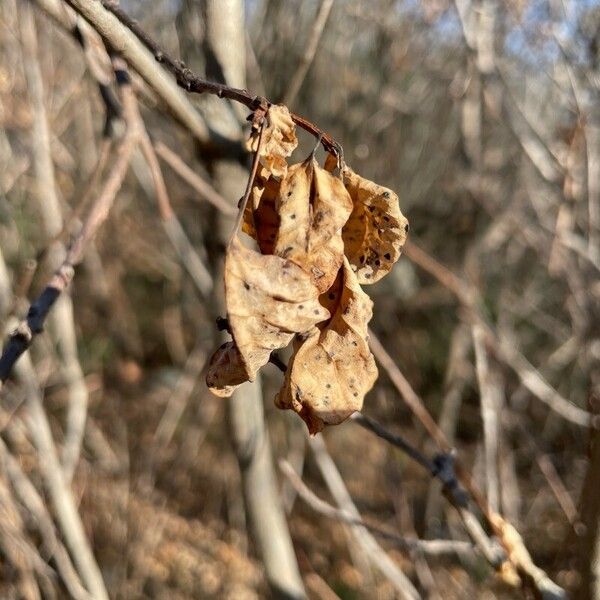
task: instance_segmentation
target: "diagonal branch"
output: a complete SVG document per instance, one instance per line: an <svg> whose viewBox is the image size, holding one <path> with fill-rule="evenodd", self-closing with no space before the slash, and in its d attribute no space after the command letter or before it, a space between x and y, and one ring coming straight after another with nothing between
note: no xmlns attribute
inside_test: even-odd
<svg viewBox="0 0 600 600"><path fill-rule="evenodd" d="M91 24L105 40L108 45L119 51L135 70L154 88L153 77L148 73L149 67L146 60L142 60L138 46L140 42L154 57L157 62L163 65L175 78L179 86L189 92L201 94L210 94L240 103L253 111L259 108L266 110L272 104L266 98L252 94L248 90L236 88L227 85L206 80L193 73L184 63L170 56L142 29L140 25L116 4L109 0L101 0L101 2L92 2L85 0L66 0L69 4ZM291 112L292 120L301 128L320 139L324 149L338 156L341 152L341 146L327 133L321 130L318 126L301 116ZM127 34L133 33L136 39L132 41Z"/></svg>
<svg viewBox="0 0 600 600"><path fill-rule="evenodd" d="M74 275L74 268L81 260L86 248L108 216L128 169L130 160L140 133L135 116L135 101L128 76L125 71L117 71L117 79L122 89L124 117L127 124L127 131L116 152L116 160L101 192L91 208L90 212L80 232L68 250L65 258L40 295L30 306L27 316L10 336L0 357L0 387L7 380L14 365L22 354L29 348L35 336L42 331L49 312L61 293L70 283Z"/></svg>
<svg viewBox="0 0 600 600"><path fill-rule="evenodd" d="M334 0L322 0L304 53L295 73L294 73L283 100L283 103L290 106L293 105L313 61L329 15L333 6Z"/></svg>
<svg viewBox="0 0 600 600"><path fill-rule="evenodd" d="M425 540L402 537L380 526L366 522L362 517L356 516L346 509L335 507L318 497L304 482L294 469L290 463L285 460L280 460L279 467L303 501L317 512L327 517L344 522L349 525L356 525L364 527L384 539L388 540L403 550L410 552L418 552L427 557L454 556L458 555L462 558L468 559L474 556L476 550L472 543L452 540Z"/></svg>

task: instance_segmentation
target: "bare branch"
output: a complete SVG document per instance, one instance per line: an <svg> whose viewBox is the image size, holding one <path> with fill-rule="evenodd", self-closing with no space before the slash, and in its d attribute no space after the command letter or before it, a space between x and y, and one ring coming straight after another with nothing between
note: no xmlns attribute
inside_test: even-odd
<svg viewBox="0 0 600 600"><path fill-rule="evenodd" d="M188 92L213 94L221 98L226 98L242 104L253 111L259 108L266 110L270 104L266 99L252 94L244 89L234 88L227 85L208 81L194 74L180 61L174 59L164 52L156 42L144 32L137 22L129 17L120 7L110 0L102 0L101 4L97 2L87 2L83 0L67 0L71 6L85 18L111 46L118 50L134 69L138 71L150 86L156 89L158 82L153 74L159 71L155 66L150 68L148 50L152 53L156 61L164 65L175 77L179 85ZM292 113L292 118L296 124L318 138L326 150L337 155L340 151L340 146L329 134L323 131L313 123L297 114Z"/></svg>
<svg viewBox="0 0 600 600"><path fill-rule="evenodd" d="M407 577L398 566L389 557L373 537L364 527L352 524L351 529L354 536L367 555L369 559L393 585L400 597L407 599L417 599L421 596ZM355 519L360 519L360 515L350 496L341 476L327 450L321 435L318 435L310 439L310 446L320 471L339 508L343 510Z"/></svg>
<svg viewBox="0 0 600 600"><path fill-rule="evenodd" d="M296 70L288 86L287 91L283 99L283 103L289 106L292 106L303 83L313 61L325 26L334 3L334 0L322 0L316 17L304 52Z"/></svg>
<svg viewBox="0 0 600 600"><path fill-rule="evenodd" d="M402 549L410 553L417 552L429 558L435 558L449 556L456 556L468 560L474 557L475 549L473 545L468 542L449 540L424 540L402 537L377 525L366 522L361 516L357 517L346 510L334 507L320 498L310 490L287 461L280 460L279 467L301 498L315 511L329 518L341 521L349 525L356 525L364 527L373 533L393 543Z"/></svg>
<svg viewBox="0 0 600 600"><path fill-rule="evenodd" d="M179 176L209 202L225 215L235 215L237 211L228 201L194 171L174 152L161 142L155 143L155 151Z"/></svg>
<svg viewBox="0 0 600 600"><path fill-rule="evenodd" d="M91 208L81 230L68 250L65 258L38 298L31 304L26 319L22 321L9 338L0 357L0 383L4 383L8 377L13 366L31 344L35 335L42 331L47 315L61 293L68 286L74 275L74 268L81 260L88 244L93 238L107 217L129 167L129 162L140 134L139 126L135 117L135 99L131 90L128 75L121 71L121 84L125 119L128 125L126 133L116 152L116 160L101 192Z"/></svg>

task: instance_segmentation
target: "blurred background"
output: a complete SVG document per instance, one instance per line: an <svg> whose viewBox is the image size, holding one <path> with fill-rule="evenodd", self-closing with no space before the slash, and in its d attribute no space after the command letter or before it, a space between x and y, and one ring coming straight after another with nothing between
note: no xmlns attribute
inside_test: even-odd
<svg viewBox="0 0 600 600"><path fill-rule="evenodd" d="M342 143L346 162L363 176L396 190L411 227L407 249L388 278L366 289L374 301L373 331L453 445L492 508L517 527L535 563L563 588L582 598L600 598L593 576L599 567L600 457L585 412L600 413L598 361L600 354L600 4L593 0L333 0L131 0L120 4L165 50L200 74L285 103ZM272 364L265 367L261 385L244 385L230 402L210 395L203 380L206 360L222 341L214 320L221 315L223 248L250 164L239 143L247 130L245 107L211 97L186 95L198 129L192 133L147 80L131 70L139 109L164 178L173 214L161 203L148 154L136 149L109 218L87 251L68 294L54 309L47 326L0 392L0 597L45 598L103 597L96 566L110 598L406 598L396 572L406 575L423 598L520 598L524 591L504 584L480 554L420 554L376 534L378 549L393 566L391 577L347 525L307 505L277 466L286 459L313 492L333 506L341 503L322 472L324 457L331 456L361 517L404 538L468 541L459 517L426 471L395 448L349 421L308 442L301 419L272 405L283 376ZM0 6L0 320L5 336L43 288L110 169L124 126L121 118L107 119L106 89L119 96L110 71L90 58L99 38L60 1L3 0ZM402 435L429 457L437 450L382 367L379 380L365 400L364 413ZM299 161L313 148L314 139L300 131Z"/></svg>

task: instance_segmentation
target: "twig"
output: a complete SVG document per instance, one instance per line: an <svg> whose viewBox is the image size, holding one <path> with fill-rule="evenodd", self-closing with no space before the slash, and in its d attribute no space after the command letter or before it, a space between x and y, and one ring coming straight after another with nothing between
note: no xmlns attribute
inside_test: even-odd
<svg viewBox="0 0 600 600"><path fill-rule="evenodd" d="M352 533L367 555L369 559L388 579L402 598L411 599L417 599L421 597L411 582L398 566L389 557L369 532L363 526L351 525ZM360 519L360 515L352 500L340 474L327 450L321 434L310 439L309 443L320 471L339 508L343 510L356 519Z"/></svg>
<svg viewBox="0 0 600 600"><path fill-rule="evenodd" d="M506 558L500 548L486 534L468 506L468 496L458 481L454 466L455 462L454 453L450 452L439 454L430 460L413 447L400 436L385 429L382 425L360 413L355 413L352 418L359 424L379 437L402 450L409 456L428 470L432 477L437 479L442 483L444 494L458 512L469 535L477 547L492 567L498 568Z"/></svg>
<svg viewBox="0 0 600 600"><path fill-rule="evenodd" d="M390 379L402 396L404 400L423 425L428 433L436 443L442 452L447 453L451 451L451 447L446 437L425 407L422 401L414 391L412 387L372 330L369 330L369 345L375 357L387 373Z"/></svg>
<svg viewBox="0 0 600 600"><path fill-rule="evenodd" d="M99 2L84 0L66 0L70 5L90 23L92 27L102 36L109 46L120 53L125 59L156 93L177 119L182 124L191 132L200 143L205 145L211 141L221 141L219 136L210 131L200 114L162 69L157 69L155 60L137 38L112 15L105 10Z"/></svg>
<svg viewBox="0 0 600 600"><path fill-rule="evenodd" d="M61 530L83 581L89 591L96 600L108 600L108 595L99 569L85 534L84 528L72 494L64 477L46 414L43 407L42 394L29 356L27 353L16 366L17 374L24 386L27 400L28 416L28 425L38 452L40 470L52 501Z"/></svg>
<svg viewBox="0 0 600 600"><path fill-rule="evenodd" d="M20 21L25 73L34 116L32 132L33 163L37 184L36 195L43 220L45 232L50 240L55 239L51 244L48 252L53 269L60 263L66 251L64 245L56 239L64 226L64 222L58 197L51 154L48 121L45 105L42 75L38 58L37 35L32 7L28 2L20 6ZM51 318L53 336L56 340L60 356L61 370L66 381L69 396L65 437L62 458L66 481L71 480L78 461L84 432L88 401L88 393L78 355L73 308L69 295L63 295L57 302Z"/></svg>
<svg viewBox="0 0 600 600"><path fill-rule="evenodd" d="M398 434L393 433L387 430L376 421L360 412L357 412L352 415L351 419L364 428L399 448L406 454L430 472L436 471L432 462L420 452L406 441Z"/></svg>
<svg viewBox="0 0 600 600"><path fill-rule="evenodd" d="M138 112L137 117L139 121L141 133L141 149L150 170L154 185L162 223L165 230L183 265L188 272L202 296L207 299L213 286L212 277L189 240L179 220L173 211L160 166L153 147L140 115Z"/></svg>
<svg viewBox="0 0 600 600"><path fill-rule="evenodd" d="M505 560L496 552L475 516L464 506L457 506L464 524L472 539L482 551L490 563L510 585L517 585L522 581L532 586L538 592L542 590L541 585L551 590L555 598L565 598L565 592L548 578L544 572L534 565L517 531L498 514L490 510L487 503L473 483L470 476L457 459L455 465L457 479L468 492L484 516L488 524L497 536L509 557L509 561ZM390 378L410 408L442 451L442 456L449 456L450 447L447 439L397 366L373 333L369 330L369 343L374 355L387 372ZM452 501L452 495L446 496Z"/></svg>
<svg viewBox="0 0 600 600"><path fill-rule="evenodd" d="M473 343L475 354L477 376L480 394L481 413L483 421L486 487L486 496L490 509L495 512L499 512L500 504L500 491L498 471L498 440L499 434L498 409L502 401L502 393L494 382L493 375L490 369L484 339L485 335L482 327L476 324L472 328Z"/></svg>
<svg viewBox="0 0 600 600"><path fill-rule="evenodd" d="M301 60L291 80L283 100L283 103L289 106L293 105L299 91L311 65L314 59L320 39L332 8L334 0L322 0L316 17L314 22L307 45Z"/></svg>
<svg viewBox="0 0 600 600"><path fill-rule="evenodd" d="M471 347L471 338L468 328L464 323L460 322L456 327L451 338L449 355L446 367L445 384L445 391L441 401L441 406L438 418L439 427L444 432L451 445L453 443L462 400L463 391L471 375L471 366L468 359L468 354ZM427 531L433 533L434 524L439 522L439 516L441 511L442 499L439 486L435 485L437 480L432 479L428 490L425 514L425 523L427 523Z"/></svg>
<svg viewBox="0 0 600 600"><path fill-rule="evenodd" d="M27 424L37 450L40 471L54 508L59 527L83 581L88 590L96 600L109 600L101 574L90 547L72 494L60 463L48 420L44 410L41 390L29 356L27 353L16 366L17 375L21 379L24 388L28 412ZM61 561L67 578L69 578L69 566L58 556L56 561ZM50 535L45 524L39 522L43 535ZM0 264L4 264L4 259L0 251ZM7 269L0 269L0 274L5 273ZM7 285L0 285L0 289L6 289ZM77 585L73 590L77 592Z"/></svg>
<svg viewBox="0 0 600 600"><path fill-rule="evenodd" d="M229 215L233 215L237 214L237 210L220 194L208 183L196 173L174 152L161 142L157 142L154 146L157 155L161 157L178 175L204 198L224 214Z"/></svg>
<svg viewBox="0 0 600 600"><path fill-rule="evenodd" d="M189 92L213 94L220 98L226 98L240 103L253 111L260 108L266 111L271 104L267 99L252 94L246 90L231 87L227 85L208 81L196 75L181 62L166 54L154 40L142 29L138 23L113 2L109 0L101 0L101 5L107 10L103 12L99 5L81 0L67 0L74 8L88 20L109 43L120 51L126 60L131 61L133 68L140 70L133 61L137 62L137 56L132 56L131 42L126 42L123 32L118 32L106 11L110 12L122 25L136 36L137 40L151 52L157 62L163 65L174 75L179 86ZM300 127L320 139L324 148L337 156L340 152L340 145L328 134L311 122L297 114L291 113L292 120ZM144 73L140 73L151 86L152 82ZM144 71L148 66L144 63Z"/></svg>
<svg viewBox="0 0 600 600"><path fill-rule="evenodd" d="M471 543L451 540L423 540L402 537L377 525L366 522L361 516L357 517L346 510L335 507L320 498L303 482L289 462L280 459L279 467L298 494L313 510L329 518L339 520L349 525L358 525L366 528L375 534L393 543L400 548L409 552L418 552L428 557L459 556L463 558L472 559L474 555L475 549Z"/></svg>
<svg viewBox="0 0 600 600"><path fill-rule="evenodd" d="M255 178L257 173L262 145L265 122L264 114L261 110L254 113L254 118L258 123L258 127L260 128L257 147L253 157L252 166L244 194L239 204L237 217L233 227L228 245L230 246L237 234L243 220L247 203L251 193Z"/></svg>
<svg viewBox="0 0 600 600"><path fill-rule="evenodd" d="M58 23L64 30L68 32L82 49L87 66L89 72L97 84L100 96L105 106L105 119L104 136L109 137L112 132L113 121L121 116L122 108L110 85L112 82L110 60L106 53L100 54L94 51L102 44L94 44L90 38L92 34L97 40L97 35L95 31L61 0L35 0L36 5Z"/></svg>
<svg viewBox="0 0 600 600"><path fill-rule="evenodd" d="M33 484L21 468L17 459L11 454L0 437L0 456L17 496L21 502L35 518L36 523L44 542L49 557L53 557L59 572L71 596L77 600L92 600L90 596L83 586L67 552L57 536L54 525L43 500Z"/></svg>
<svg viewBox="0 0 600 600"><path fill-rule="evenodd" d="M534 440L525 426L516 415L511 415L510 422L520 432L520 438L528 447L535 458L535 462L546 480L559 505L565 514L568 521L577 533L578 522L578 518L577 508L573 500L548 454L543 451Z"/></svg>
<svg viewBox="0 0 600 600"><path fill-rule="evenodd" d="M15 363L31 344L35 335L42 331L47 315L61 293L68 286L74 275L74 266L79 263L89 242L95 235L107 217L129 167L129 162L140 133L135 117L135 100L126 73L120 73L125 119L128 125L126 133L116 152L116 160L101 192L91 208L90 212L80 232L70 247L64 260L38 298L31 304L25 320L21 322L9 338L0 357L0 383L5 383Z"/></svg>
<svg viewBox="0 0 600 600"><path fill-rule="evenodd" d="M405 253L414 262L434 277L445 287L453 293L466 309L471 319L483 327L486 335L486 342L492 346L498 355L518 376L525 387L536 397L543 402L553 411L567 420L582 427L600 427L600 418L596 417L592 418L589 412L578 407L559 394L512 344L500 338L497 333L483 316L477 305L477 294L473 289L456 275L412 242L405 245Z"/></svg>

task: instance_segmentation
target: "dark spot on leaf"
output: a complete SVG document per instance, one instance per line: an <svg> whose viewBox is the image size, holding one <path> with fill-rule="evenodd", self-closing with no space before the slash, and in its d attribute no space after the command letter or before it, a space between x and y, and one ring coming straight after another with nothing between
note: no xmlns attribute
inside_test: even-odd
<svg viewBox="0 0 600 600"><path fill-rule="evenodd" d="M408 222L405 226L405 232L408 233L409 231L409 226Z"/></svg>
<svg viewBox="0 0 600 600"><path fill-rule="evenodd" d="M384 256L386 260L391 260L391 255L388 251L388 253L384 253L386 254Z"/></svg>
<svg viewBox="0 0 600 600"><path fill-rule="evenodd" d="M335 298L335 294L331 292L328 294L328 298L331 300L334 300Z"/></svg>
<svg viewBox="0 0 600 600"><path fill-rule="evenodd" d="M248 290L250 289L250 285L246 282L244 280L243 284L245 289Z"/></svg>
<svg viewBox="0 0 600 600"><path fill-rule="evenodd" d="M295 214L291 214L290 217L290 219L295 219L296 217L296 215Z"/></svg>
<svg viewBox="0 0 600 600"><path fill-rule="evenodd" d="M382 194L384 198L388 198L390 197L390 193L388 191L384 191L386 192L382 192L384 193Z"/></svg>
<svg viewBox="0 0 600 600"><path fill-rule="evenodd" d="M380 266L381 265L381 261L379 259L375 260L375 262L376 266Z"/></svg>
<svg viewBox="0 0 600 600"><path fill-rule="evenodd" d="M302 310L304 309L304 305L300 304L298 308L300 309L298 310Z"/></svg>

